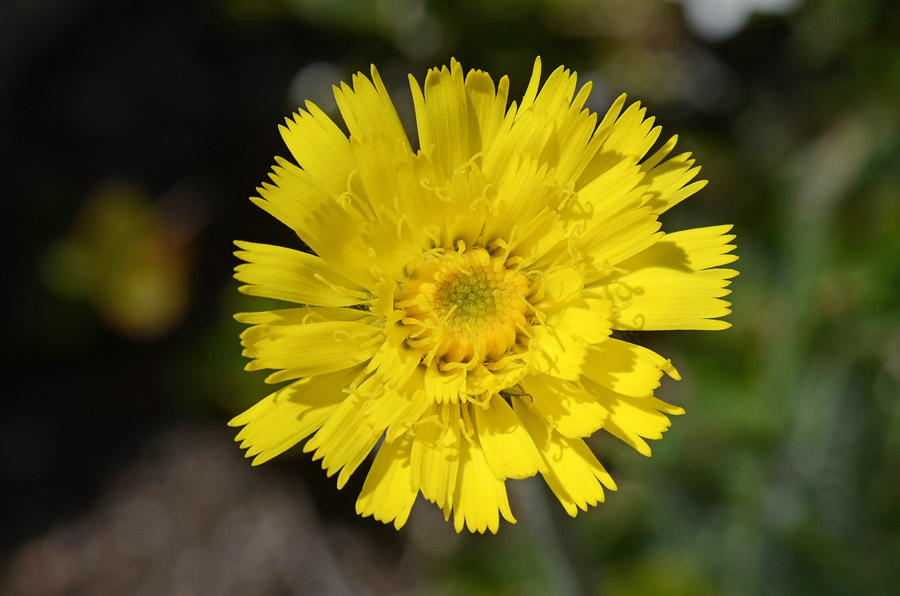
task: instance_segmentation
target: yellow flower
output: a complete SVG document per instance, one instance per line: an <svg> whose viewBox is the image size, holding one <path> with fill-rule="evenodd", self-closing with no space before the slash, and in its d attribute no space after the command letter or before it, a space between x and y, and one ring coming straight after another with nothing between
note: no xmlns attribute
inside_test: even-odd
<svg viewBox="0 0 900 596"><path fill-rule="evenodd" d="M333 90L349 136L309 101L280 131L297 164L280 158L253 202L294 230L313 252L239 241L241 292L296 303L294 308L236 315L251 326L241 335L249 370L272 369L268 383L291 381L230 422L253 464L263 463L309 437L304 446L341 487L373 450L377 450L356 505L357 513L402 527L419 492L453 518L455 530L497 531L500 516L513 523L505 481L541 474L570 516L604 500L604 490L616 485L583 440L602 428L649 457L648 439L658 439L681 409L653 397L663 372L680 378L668 360L647 349L613 337L612 330L725 329L729 280L738 272L718 267L733 261L730 225L662 233L657 216L703 187L688 153L671 157L675 136L646 158L661 130L637 103L624 110L625 95L618 98L601 121L584 107L591 84L576 89L576 74L558 67L540 89L540 59L522 100L507 107L508 78L495 85L488 74L474 69L464 76L460 63L427 72L423 91L410 76L420 149L414 151L376 69Z"/></svg>

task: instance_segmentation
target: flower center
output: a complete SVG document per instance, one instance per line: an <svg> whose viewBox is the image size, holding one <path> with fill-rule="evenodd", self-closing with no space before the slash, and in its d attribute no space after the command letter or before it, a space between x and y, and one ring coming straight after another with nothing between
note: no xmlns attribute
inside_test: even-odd
<svg viewBox="0 0 900 596"><path fill-rule="evenodd" d="M471 249L429 256L402 288L402 295L395 305L403 311L401 321L408 333L406 339L407 345L421 350L426 363L436 359L443 363L496 361L513 349L525 325L529 284L527 276L507 267L505 258L491 256L487 250L477 247Z"/></svg>

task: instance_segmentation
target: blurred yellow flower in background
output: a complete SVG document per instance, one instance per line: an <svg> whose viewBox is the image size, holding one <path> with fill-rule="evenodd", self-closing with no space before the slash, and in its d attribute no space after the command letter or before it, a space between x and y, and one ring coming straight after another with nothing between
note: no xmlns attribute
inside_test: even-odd
<svg viewBox="0 0 900 596"><path fill-rule="evenodd" d="M254 464L265 462L310 436L304 446L341 487L372 451L378 449L357 502L357 513L402 527L419 493L442 509L457 531L497 532L500 516L513 523L504 482L541 474L569 515L602 501L616 485L583 440L602 428L649 457L648 439L658 439L681 409L653 397L663 373L679 378L671 362L650 350L614 337L613 330L724 329L729 281L738 272L720 267L734 261L729 225L662 233L657 216L703 187L689 153L670 157L676 136L647 156L661 133L638 103L626 107L623 94L599 122L584 106L591 84L577 88L575 74L559 67L540 85L541 63L538 59L523 99L507 107L509 82L473 69L464 76L460 63L427 72L423 88L410 76L420 149L414 152L376 69L334 89L350 137L309 101L280 131L297 165L281 158L252 201L294 230L313 252L239 241L237 277L244 293L296 303L299 307L236 315L250 327L241 335L249 370L272 369L268 383L291 381L231 421Z"/></svg>
<svg viewBox="0 0 900 596"><path fill-rule="evenodd" d="M144 341L161 338L175 329L185 316L190 300L189 276L194 265L192 242L200 225L199 208L189 193L155 200L137 184L110 180L90 192L67 234L47 254L43 263L43 276L46 284L60 296L88 301L106 325L122 336Z"/></svg>

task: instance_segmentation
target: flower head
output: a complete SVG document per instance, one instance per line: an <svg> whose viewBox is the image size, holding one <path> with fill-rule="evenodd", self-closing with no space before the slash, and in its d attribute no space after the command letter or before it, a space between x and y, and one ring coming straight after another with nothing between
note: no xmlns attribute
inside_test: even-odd
<svg viewBox="0 0 900 596"><path fill-rule="evenodd" d="M427 72L423 88L410 76L420 148L414 151L376 69L333 90L349 136L310 102L280 129L296 164L281 158L253 201L295 231L313 252L239 241L237 277L244 293L292 302L293 308L236 315L250 327L241 335L249 370L272 369L268 383L291 381L230 422L256 465L308 438L304 446L341 488L372 451L377 451L357 502L357 513L402 527L419 492L451 517L457 531L497 531L500 516L514 523L507 498L506 479L542 475L569 515L598 503L615 484L583 439L603 429L649 457L648 439L658 439L670 423L667 415L684 411L653 397L663 373L679 378L671 362L649 350L612 336L612 330L724 329L729 279L738 272L718 267L733 261L730 225L663 233L657 216L703 187L688 153L671 157L675 136L647 157L661 130L637 103L624 109L625 95L618 98L601 121L584 106L591 84L576 89L576 75L560 67L540 86L540 59L523 98L507 107L508 78L495 85L488 74L474 69L464 76L459 62Z"/></svg>

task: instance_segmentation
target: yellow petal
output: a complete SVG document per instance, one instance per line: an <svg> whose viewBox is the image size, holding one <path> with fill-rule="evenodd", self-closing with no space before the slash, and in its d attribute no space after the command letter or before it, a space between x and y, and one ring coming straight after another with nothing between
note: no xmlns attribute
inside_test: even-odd
<svg viewBox="0 0 900 596"><path fill-rule="evenodd" d="M519 107L516 119L521 119L528 116L530 112L536 112L558 122L563 120L567 113L575 92L577 76L561 65L551 73L535 98L533 103L529 103L529 96L528 91ZM539 75L539 64L536 63Z"/></svg>
<svg viewBox="0 0 900 596"><path fill-rule="evenodd" d="M568 437L587 437L602 427L610 414L593 395L577 384L557 379L547 375L535 375L524 378L520 384L524 391L531 396L531 407L534 413L558 432Z"/></svg>
<svg viewBox="0 0 900 596"><path fill-rule="evenodd" d="M730 328L730 323L716 319L730 314L730 303L720 299L731 292L725 288L729 285L729 278L737 276L736 270L719 269L686 274L656 276L649 273L637 272L608 286L607 296L619 306L619 315L613 318L613 328L627 330L657 330L682 329L720 330Z"/></svg>
<svg viewBox="0 0 900 596"><path fill-rule="evenodd" d="M573 266L558 266L551 269L544 274L541 280L544 294L536 304L540 308L550 308L567 304L573 299L580 294L584 286L584 280L580 268Z"/></svg>
<svg viewBox="0 0 900 596"><path fill-rule="evenodd" d="M413 154L404 148L402 142L380 134L354 136L350 139L358 170L359 179L368 202L372 205L379 221L383 219L386 212L393 216L404 214L418 222L429 216L432 209L431 203L435 202L431 195L425 192L416 174ZM395 239L421 230L398 229L396 224L391 222L389 232ZM384 174L391 171L391 175Z"/></svg>
<svg viewBox="0 0 900 596"><path fill-rule="evenodd" d="M297 318L305 311L318 312L313 309L288 309L280 312L284 318L254 326L244 331L241 336L244 347L243 355L254 359L246 365L246 370L275 369L284 369L296 377L322 374L348 368L369 360L378 351L382 330L362 320L329 320L318 322L304 322ZM333 309L339 311L354 312L348 309ZM354 311L366 315L365 311Z"/></svg>
<svg viewBox="0 0 900 596"><path fill-rule="evenodd" d="M374 447L381 435L366 424L361 413L363 398L356 394L352 394L343 400L333 414L316 433L307 442L303 448L304 452L314 451L313 460L322 459L322 466L330 477L340 471L337 482L338 489L343 487L352 474Z"/></svg>
<svg viewBox="0 0 900 596"><path fill-rule="evenodd" d="M466 383L467 377L465 369L459 367L446 371L441 370L435 362L427 367L424 377L424 385L427 399L435 403L456 402L466 393Z"/></svg>
<svg viewBox="0 0 900 596"><path fill-rule="evenodd" d="M443 508L446 504L451 503L457 482L460 450L460 416L458 403L435 404L424 414L414 430L415 435L411 453L412 487L418 486L425 498Z"/></svg>
<svg viewBox="0 0 900 596"><path fill-rule="evenodd" d="M314 255L278 246L237 241L236 245L242 249L234 254L247 263L236 266L235 279L247 284L238 288L242 293L304 304L327 306L348 306L362 303L368 300L368 293L361 287L334 272L322 259Z"/></svg>
<svg viewBox="0 0 900 596"><path fill-rule="evenodd" d="M361 413L367 425L379 433L387 430L387 440L391 441L408 430L424 413L432 403L427 397L424 385L424 369L415 366L419 359L408 358L412 361L413 370L407 372L400 369L392 372L398 376L391 379L390 373L378 372L360 385L357 391L367 398L362 407ZM394 347L389 349L395 351Z"/></svg>
<svg viewBox="0 0 900 596"><path fill-rule="evenodd" d="M655 244L662 235L659 231L661 225L649 207L638 207L633 203L629 206L609 214L605 220L590 227L579 239L579 247L588 258L592 271L588 273L585 280L589 283L613 266L622 267L621 262Z"/></svg>
<svg viewBox="0 0 900 596"><path fill-rule="evenodd" d="M302 379L276 391L230 421L229 426L243 426L235 440L241 441L241 448L246 449L245 457L255 457L252 465L259 465L285 451L318 429L334 412L346 395L344 391L360 372L361 366L350 369Z"/></svg>
<svg viewBox="0 0 900 596"><path fill-rule="evenodd" d="M529 367L523 362L513 361L507 363L498 370L491 370L483 365L478 365L472 371L467 371L465 379L466 391L469 395L480 395L497 393L516 384L529 373Z"/></svg>
<svg viewBox="0 0 900 596"><path fill-rule="evenodd" d="M666 414L675 415L683 414L684 410L653 397L633 397L616 393L589 380L585 380L584 384L586 388L609 413L609 417L602 428L632 447L647 458L652 454L650 448L644 439L660 439L664 431L668 429L671 423Z"/></svg>
<svg viewBox="0 0 900 596"><path fill-rule="evenodd" d="M272 183L264 183L257 190L261 198L250 198L255 204L290 227L314 252L325 260L333 270L366 288L373 284L367 247L359 230L366 220L350 200L341 203L330 192L308 174L295 165L276 157L277 164L270 175Z"/></svg>
<svg viewBox="0 0 900 596"><path fill-rule="evenodd" d="M511 255L522 259L521 266L530 269L544 269L550 267L561 258L569 257L567 242L569 233L564 226L559 225L559 214L548 208L544 209L523 223L509 219L510 226L503 228L491 226L484 229L509 229ZM499 237L507 237L505 233L499 233ZM488 220L499 219L499 217L493 217Z"/></svg>
<svg viewBox="0 0 900 596"><path fill-rule="evenodd" d="M582 440L567 438L550 429L519 400L515 400L513 406L515 411L538 446L548 469L541 472L546 482L569 515L574 517L579 509L586 510L589 505L594 506L605 499L604 486L610 490L616 490L616 485L611 477Z"/></svg>
<svg viewBox="0 0 900 596"><path fill-rule="evenodd" d="M502 176L511 168L515 168L517 157L535 161L539 166L546 165L555 169L552 177L559 187L569 185L576 169L583 167L579 162L579 151L585 148L593 130L594 118L580 110L589 92L589 86L585 87L573 103L577 75L561 67L555 69L538 93L541 67L540 60L536 60L532 78L525 95L517 110L513 105L499 130L494 143L485 154L484 171L491 178Z"/></svg>
<svg viewBox="0 0 900 596"><path fill-rule="evenodd" d="M444 242L444 246L452 246L454 241L462 239L468 246L472 246L483 231L488 210L488 203L484 199L488 183L481 172L475 165L463 171L457 171L449 183L448 187L433 190L446 199L441 211L444 215L445 226L439 232Z"/></svg>
<svg viewBox="0 0 900 596"><path fill-rule="evenodd" d="M279 127L283 140L301 168L318 181L334 197L346 191L348 177L355 166L347 137L329 117L311 102L307 102L306 106L309 111L299 110L292 119L285 119L285 126Z"/></svg>
<svg viewBox="0 0 900 596"><path fill-rule="evenodd" d="M511 168L516 168L522 159L537 161L546 146L548 140L553 131L553 122L547 119L532 116L516 122L516 104L512 104L492 143L485 151L483 161L483 171L488 178L494 180L498 179L505 174Z"/></svg>
<svg viewBox="0 0 900 596"><path fill-rule="evenodd" d="M659 137L661 128L653 126L655 119L651 117L645 119L646 111L638 102L631 105L608 127L606 122L602 122L597 132L602 132L604 140L600 148L586 168L579 181L582 186L620 163L636 164L643 158ZM622 105L617 101L618 106L614 105L608 114L617 114ZM624 96L619 99L624 103Z"/></svg>
<svg viewBox="0 0 900 596"><path fill-rule="evenodd" d="M574 338L570 333L559 330L552 326L531 327L532 338L529 344L528 360L535 372L545 373L560 379L577 380L581 372L587 348L583 340Z"/></svg>
<svg viewBox="0 0 900 596"><path fill-rule="evenodd" d="M531 76L527 87L520 104L521 111L527 110L533 103L537 95L540 84L542 65L541 59L539 55L535 60Z"/></svg>
<svg viewBox="0 0 900 596"><path fill-rule="evenodd" d="M498 479L531 477L540 469L544 469L543 462L531 438L505 399L499 395L494 395L484 408L477 405L471 406L479 439L486 461Z"/></svg>
<svg viewBox="0 0 900 596"><path fill-rule="evenodd" d="M584 152L588 163L582 164L578 170L579 176L574 188L582 188L602 174L612 168L601 160L595 160L598 152L612 132L626 100L626 94L622 93L612 104L596 128ZM622 160L621 165L629 165L631 160Z"/></svg>
<svg viewBox="0 0 900 596"><path fill-rule="evenodd" d="M571 300L554 325L555 329L562 333L567 333L587 344L595 344L606 341L611 333L611 325L612 305L611 301L590 298L586 299Z"/></svg>
<svg viewBox="0 0 900 596"><path fill-rule="evenodd" d="M632 270L643 269L652 266L679 271L698 271L721 266L738 260L738 256L730 253L736 248L731 242L735 239L735 235L729 233L733 226L729 225L722 225L691 229L666 234L659 243L641 255L637 255L623 266Z"/></svg>
<svg viewBox="0 0 900 596"><path fill-rule="evenodd" d="M470 70L467 74L465 80L466 97L469 108L468 112L469 126L469 154L473 155L484 150L491 145L504 117L508 97L509 81L507 77L502 77L495 92L493 81L487 73L477 70Z"/></svg>
<svg viewBox="0 0 900 596"><path fill-rule="evenodd" d="M642 159L659 137L661 127L652 127L655 121L654 117L645 118L646 108L641 107L640 102L636 102L627 108L623 114L618 118L602 148L602 152L613 152L632 157L636 161Z"/></svg>
<svg viewBox="0 0 900 596"><path fill-rule="evenodd" d="M377 520L386 523L393 522L394 527L399 530L406 522L419 491L412 487L410 459L412 443L412 434L405 434L391 442L384 441L379 449L366 478L356 505L356 512L363 517L372 516Z"/></svg>
<svg viewBox="0 0 900 596"><path fill-rule="evenodd" d="M270 327L263 327L251 333L256 334L263 333L272 326L286 326L331 321L355 321L373 323L378 319L363 309L331 307L304 306L300 307L263 311L238 313L233 316L238 322L250 325L265 325ZM251 335L248 329L246 335Z"/></svg>
<svg viewBox="0 0 900 596"><path fill-rule="evenodd" d="M706 185L706 181L700 181L689 184L700 171L700 167L692 167L694 163L690 153L683 153L660 163L673 149L677 141L677 135L670 138L656 153L641 164L641 171L645 173L644 182L648 185L647 189L648 199L646 204L657 214L664 212L701 189Z"/></svg>
<svg viewBox="0 0 900 596"><path fill-rule="evenodd" d="M639 166L628 160L622 160L599 174L588 184L579 190L576 198L567 205L562 214L563 223L570 229L584 228L578 237L578 247L585 254L589 269L586 275L588 282L605 273L611 267L647 248L658 241L660 224L650 207L643 206L646 195L646 187Z"/></svg>
<svg viewBox="0 0 900 596"><path fill-rule="evenodd" d="M727 287L737 272L731 269L707 269L734 261L737 257L727 254L735 247L727 243L735 237L726 233L731 226L716 226L669 234L653 246L619 265L629 273L613 275L598 281L587 289L592 293L611 300L618 312L613 316L613 328L643 330L680 329L725 329L731 324L716 319L730 313L729 303L720 299L730 293Z"/></svg>
<svg viewBox="0 0 900 596"><path fill-rule="evenodd" d="M591 142L596 129L597 115L582 108L591 90L591 85L589 81L582 88L572 102L564 119L558 123L556 134L558 147L556 161L557 165L556 178L559 185L565 187L573 186L592 158L595 150Z"/></svg>
<svg viewBox="0 0 900 596"><path fill-rule="evenodd" d="M361 136L381 135L392 141L399 141L405 153L411 152L406 133L377 70L373 65L370 70L371 80L359 72L352 77L352 87L344 83L333 89L337 105L352 137Z"/></svg>
<svg viewBox="0 0 900 596"><path fill-rule="evenodd" d="M577 201L572 203L576 208L572 222L582 222L586 214L591 216L588 221L590 225L602 224L610 214L625 210L631 211L640 206L646 193L644 179L645 175L641 170L639 165L624 160L604 171L578 190Z"/></svg>
<svg viewBox="0 0 900 596"><path fill-rule="evenodd" d="M412 180L419 188L411 195L418 205L408 205L408 200L398 201L401 206L401 217L405 217L407 225L415 220L413 228L428 247L442 247L455 250L457 241L462 240L468 247L476 244L484 229L485 216L490 205L486 195L493 192L477 163L471 160L466 167L457 168L449 180L434 164L429 153L422 151L413 158L414 169ZM413 213L418 213L418 220L407 215ZM422 247L415 249L420 253Z"/></svg>
<svg viewBox="0 0 900 596"><path fill-rule="evenodd" d="M503 175L496 177L496 196L494 203L492 216L486 221L485 236L489 238L503 238L510 239L514 227L520 230L518 236L523 236L521 231L548 205L553 195L554 189L544 183L547 176L547 166L539 167L535 160L523 159L517 165L509 167Z"/></svg>
<svg viewBox="0 0 900 596"><path fill-rule="evenodd" d="M667 359L643 347L617 339L611 338L588 351L582 374L602 386L615 392L637 397L651 396L659 385L663 370L678 379L678 374Z"/></svg>
<svg viewBox="0 0 900 596"><path fill-rule="evenodd" d="M449 69L445 66L440 69L430 69L425 77L424 96L413 76L409 76L410 84L415 108L420 147L424 150L434 147L432 158L442 171L445 178L449 178L456 169L468 161L471 155L469 151L469 121L466 90L461 65L453 58Z"/></svg>
<svg viewBox="0 0 900 596"><path fill-rule="evenodd" d="M482 449L464 438L460 443L459 475L454 492L452 505L455 531L460 532L464 526L471 532L483 533L488 530L495 534L499 527L499 518L502 513L503 518L512 523L516 521L511 512L504 482L497 479L484 457Z"/></svg>
<svg viewBox="0 0 900 596"><path fill-rule="evenodd" d="M561 379L576 380L581 372L587 348L591 343L604 341L610 333L611 302L592 298L588 300L582 299L570 302L570 306L560 308L556 312L548 311L544 325L530 328L533 337L529 344L529 361L535 370Z"/></svg>

